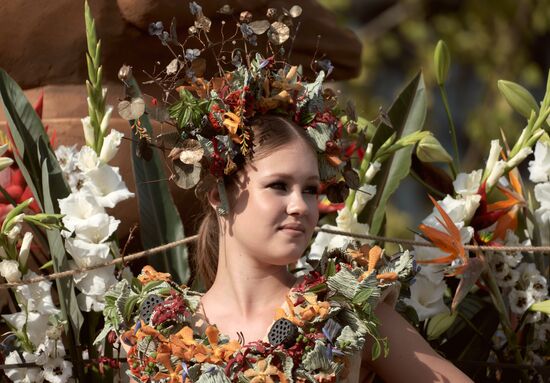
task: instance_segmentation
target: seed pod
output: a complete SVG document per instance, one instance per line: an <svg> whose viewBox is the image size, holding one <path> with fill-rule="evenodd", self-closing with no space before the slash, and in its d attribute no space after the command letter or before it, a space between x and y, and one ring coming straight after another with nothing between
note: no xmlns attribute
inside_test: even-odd
<svg viewBox="0 0 550 383"><path fill-rule="evenodd" d="M439 86L443 85L447 77L448 72L450 65L450 55L449 50L446 44L443 40L439 40L436 46L434 53L434 62L436 79Z"/></svg>
<svg viewBox="0 0 550 383"><path fill-rule="evenodd" d="M295 343L297 338L298 330L297 326L287 319L283 318L280 318L273 324L268 334L268 339L270 344L275 347L283 344L286 348L291 347Z"/></svg>

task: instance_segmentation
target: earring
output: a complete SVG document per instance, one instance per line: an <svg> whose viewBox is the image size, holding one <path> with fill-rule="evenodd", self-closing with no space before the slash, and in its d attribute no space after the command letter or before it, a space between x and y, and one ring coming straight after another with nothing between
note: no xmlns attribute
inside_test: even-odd
<svg viewBox="0 0 550 383"><path fill-rule="evenodd" d="M228 213L226 209L220 206L217 206L216 208L216 212L218 216L226 216Z"/></svg>

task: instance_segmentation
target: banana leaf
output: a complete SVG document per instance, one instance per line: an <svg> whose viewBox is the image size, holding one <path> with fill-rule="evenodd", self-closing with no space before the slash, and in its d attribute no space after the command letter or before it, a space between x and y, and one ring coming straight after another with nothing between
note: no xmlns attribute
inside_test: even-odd
<svg viewBox="0 0 550 383"><path fill-rule="evenodd" d="M381 122L378 127L372 140L374 153L392 134L396 133L396 140L414 132L422 129L426 115L427 107L424 82L422 72L419 72L399 95L390 108L388 112L389 123ZM383 163L382 168L372 181L377 188L377 192L374 197L366 206L359 216L359 221L370 225L370 234L376 235L380 233L385 219L386 206L390 198L397 189L400 183L409 173L411 165L411 155L414 149L411 145L397 151Z"/></svg>
<svg viewBox="0 0 550 383"><path fill-rule="evenodd" d="M157 150L153 149L151 158L148 160L138 157L139 138L135 129L132 129L132 164L136 188L136 193L139 209L141 241L144 248L148 249L185 238L182 221L169 189L168 183L163 164L163 160ZM157 269L170 273L175 280L186 284L190 275L188 261L188 251L185 245L166 250L162 253L149 256L148 262ZM136 80L132 77L126 80L127 91L131 97L141 97L141 92ZM152 136L152 127L147 114L140 117L141 126L147 130L148 134Z"/></svg>

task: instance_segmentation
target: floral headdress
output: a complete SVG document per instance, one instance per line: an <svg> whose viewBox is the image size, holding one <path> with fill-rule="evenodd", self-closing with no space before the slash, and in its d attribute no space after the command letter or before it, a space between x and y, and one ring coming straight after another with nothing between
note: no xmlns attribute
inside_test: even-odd
<svg viewBox="0 0 550 383"><path fill-rule="evenodd" d="M280 12L273 8L268 9L266 20L253 21L251 12L242 12L239 16L234 34L229 38L224 38L223 29L226 22L222 20L222 41L214 44L208 37L212 23L203 13L200 5L191 2L190 9L195 18L194 25L189 28L190 35L183 44L178 41L174 25L166 32L161 22L151 23L149 33L158 36L164 45L178 47L182 52L160 73L153 76L153 81L163 88L170 123L176 126L178 138L168 157L172 160L175 181L181 188L190 189L206 179L216 180L222 196L222 205L225 200L223 177L234 173L254 154L254 130L251 124L254 118L267 114L284 116L303 128L311 139L319 155L320 176L323 181L340 181L346 163L341 159L339 142L344 125L340 118L344 115L337 106L336 93L329 89L322 89L323 82L333 69L328 60L315 61L318 69L314 80L307 83L302 67L290 65L283 56L287 55L283 43L294 41L295 25L302 11L298 5ZM209 79L205 78L206 61L201 56L209 49L214 55L219 74ZM119 113L129 119L136 119L132 112L137 100L124 100L119 107ZM268 58L253 50L260 37L267 37ZM218 11L230 18L233 12L225 5ZM177 91L179 96L175 102L169 102L168 97L172 91ZM202 43L202 48L187 48L194 42ZM354 118L347 118L345 124L355 124ZM349 167L347 177L355 173ZM222 209L227 210L226 202Z"/></svg>

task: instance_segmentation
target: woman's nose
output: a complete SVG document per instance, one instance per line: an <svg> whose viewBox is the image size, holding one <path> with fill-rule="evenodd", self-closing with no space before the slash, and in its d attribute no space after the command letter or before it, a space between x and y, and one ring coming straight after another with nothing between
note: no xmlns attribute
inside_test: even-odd
<svg viewBox="0 0 550 383"><path fill-rule="evenodd" d="M301 191L295 191L290 194L288 203L287 208L287 213L290 215L304 215L308 210L308 206Z"/></svg>

